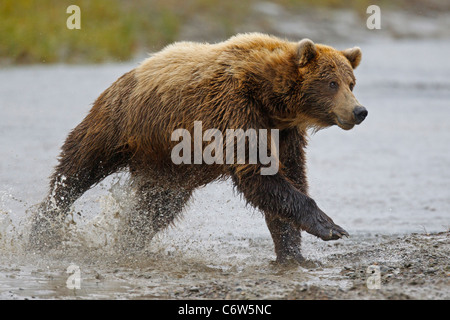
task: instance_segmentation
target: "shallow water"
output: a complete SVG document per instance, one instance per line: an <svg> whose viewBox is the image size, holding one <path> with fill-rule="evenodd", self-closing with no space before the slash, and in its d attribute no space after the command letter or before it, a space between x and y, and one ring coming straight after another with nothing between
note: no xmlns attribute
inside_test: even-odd
<svg viewBox="0 0 450 320"><path fill-rule="evenodd" d="M198 284L217 278L217 291L224 290L221 280L234 278L244 293L246 281L250 278L265 285L277 280L282 289L305 283L322 282L320 272L312 275L301 268L282 274L270 265L274 257L271 239L261 214L245 205L238 195L233 194L230 181L215 183L197 191L184 216L176 225L153 241L146 256L123 259L115 253L114 242L121 212L128 196L126 174L114 175L91 190L76 202L72 211L75 224L71 225L71 237L62 251L50 253L46 258L25 253L22 249L29 225L29 217L34 208L46 195L49 176L56 161L59 149L69 131L81 121L98 95L122 74L134 67L138 63L74 66L60 65L4 68L0 74L0 298L154 298L177 297L174 293L181 289L198 293ZM449 42L435 40L421 41L362 43L363 61L355 73L358 83L354 92L358 99L369 111L369 116L363 124L348 132L333 127L311 135L308 150L308 165L310 192L321 208L352 235L351 239L338 241L342 246L363 240L372 235L407 234L413 232L436 232L448 230L450 223L450 147L450 79ZM304 238L304 255L311 260L323 261L340 250L340 246L329 246L305 233ZM65 284L68 278L67 267L72 264L79 265L82 273L81 290L69 290ZM278 297L276 291L263 298ZM344 287L349 284L344 282L335 284Z"/></svg>

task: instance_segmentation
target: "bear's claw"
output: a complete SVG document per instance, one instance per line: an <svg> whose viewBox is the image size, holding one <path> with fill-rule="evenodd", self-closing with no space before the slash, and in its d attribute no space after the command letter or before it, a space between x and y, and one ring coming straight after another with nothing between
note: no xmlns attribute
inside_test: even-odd
<svg viewBox="0 0 450 320"><path fill-rule="evenodd" d="M337 240L345 236L349 238L349 234L343 229L337 225L333 225L335 226L330 229L327 229L330 231L326 232L325 230L317 230L317 232L309 232L312 234L320 238L325 241L333 240Z"/></svg>
<svg viewBox="0 0 450 320"><path fill-rule="evenodd" d="M319 209L315 216L309 222L309 226L301 228L309 233L320 238L325 241L333 240L337 240L343 237L349 237L349 233L341 227L335 224L331 218L327 216L324 212Z"/></svg>

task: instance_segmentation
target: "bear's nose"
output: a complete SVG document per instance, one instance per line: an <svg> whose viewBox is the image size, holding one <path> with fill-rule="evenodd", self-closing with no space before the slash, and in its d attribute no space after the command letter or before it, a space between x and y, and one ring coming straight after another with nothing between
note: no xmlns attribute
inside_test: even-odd
<svg viewBox="0 0 450 320"><path fill-rule="evenodd" d="M365 107L360 106L356 106L353 111L353 113L355 117L355 122L356 124L360 124L366 118L368 114L368 112Z"/></svg>

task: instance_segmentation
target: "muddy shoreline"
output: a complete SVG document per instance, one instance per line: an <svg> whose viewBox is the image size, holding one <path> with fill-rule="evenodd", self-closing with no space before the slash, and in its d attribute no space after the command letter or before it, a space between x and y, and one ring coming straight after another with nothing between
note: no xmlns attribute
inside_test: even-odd
<svg viewBox="0 0 450 320"><path fill-rule="evenodd" d="M235 259L234 265L222 268L212 265L206 255L200 258L192 259L181 252L155 251L142 256L124 257L109 253L72 248L42 256L29 253L10 256L7 263L2 263L0 271L1 299L110 299L219 300L264 300L271 299L294 300L375 299L404 300L411 299L450 300L450 267L448 257L450 249L450 232L433 233L433 234L418 233L398 236L381 235L353 237L348 240L331 243L308 241L306 248L315 247L317 251L328 252L320 259L309 259L304 266L293 265L281 267L275 264L271 258L264 259L259 266ZM80 289L69 287L74 273L67 273L68 265L74 265L74 260L80 271ZM379 272L380 285L376 287L369 279L378 275L369 271L375 267Z"/></svg>

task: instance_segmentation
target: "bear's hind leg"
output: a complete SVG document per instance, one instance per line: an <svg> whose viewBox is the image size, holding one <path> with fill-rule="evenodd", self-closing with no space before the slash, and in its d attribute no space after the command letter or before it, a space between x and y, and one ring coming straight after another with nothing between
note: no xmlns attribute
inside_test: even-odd
<svg viewBox="0 0 450 320"><path fill-rule="evenodd" d="M83 154L83 150L73 148L63 152L51 178L49 195L40 205L37 212L33 217L31 231L29 239L29 248L39 250L56 247L63 240L63 224L71 205L84 193L107 176L123 167L123 155L117 155L108 159L102 159L97 156L87 157L85 152L85 157L81 159L79 155ZM80 163L77 170L73 170L72 165L75 162ZM70 136L64 147L71 141Z"/></svg>
<svg viewBox="0 0 450 320"><path fill-rule="evenodd" d="M139 181L137 191L137 201L135 209L127 214L120 244L124 252L136 252L143 251L155 234L172 224L177 217L179 217L182 211L192 194L192 190L187 190L181 187L168 187L157 184L153 181L147 181L145 182Z"/></svg>

